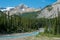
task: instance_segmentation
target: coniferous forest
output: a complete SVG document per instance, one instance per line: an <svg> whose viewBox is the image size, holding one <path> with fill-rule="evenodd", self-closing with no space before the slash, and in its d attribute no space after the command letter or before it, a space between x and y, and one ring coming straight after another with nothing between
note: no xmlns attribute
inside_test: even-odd
<svg viewBox="0 0 60 40"><path fill-rule="evenodd" d="M9 12L8 15L7 14L0 11L0 34L11 34L11 33L24 33L24 32L32 32L33 31L39 30L39 28L45 28L45 33L50 33L55 35L55 34L60 34L60 31L59 30L60 30L60 27L59 26L60 26L60 19L59 16L55 18L49 19L48 18L36 18L37 15L36 15L37 13L34 14L34 15L29 14L27 17L25 14L22 16L22 15L15 15L16 14L12 15L10 17ZM31 13L33 13L32 11ZM24 15L25 15L25 16ZM25 17L26 16L26 17ZM29 16L29 17L28 16ZM29 18L30 17L30 18ZM49 29L49 30L48 30Z"/></svg>

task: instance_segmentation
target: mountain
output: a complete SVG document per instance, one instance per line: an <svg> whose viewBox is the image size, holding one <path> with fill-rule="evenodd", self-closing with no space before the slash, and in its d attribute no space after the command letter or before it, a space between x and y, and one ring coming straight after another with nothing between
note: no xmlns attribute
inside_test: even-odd
<svg viewBox="0 0 60 40"><path fill-rule="evenodd" d="M49 5L42 9L38 9L32 8L29 7L24 4L21 4L13 8L9 8L11 9L7 8L8 9L10 10L6 10L6 14L8 14L9 11L10 15L17 14L22 14L27 17L29 16L33 16L33 17L37 15L37 18L54 18L59 16L60 15L59 11L60 13L60 0L57 0L56 2L50 5Z"/></svg>
<svg viewBox="0 0 60 40"><path fill-rule="evenodd" d="M33 12L40 11L40 9L31 8L23 4L21 4L13 8L9 7L11 8L7 8L6 13L7 14L9 10L10 15L21 13L20 14L27 12Z"/></svg>
<svg viewBox="0 0 60 40"><path fill-rule="evenodd" d="M10 7L2 8L1 6L0 10L3 11L8 11L14 8L15 7Z"/></svg>
<svg viewBox="0 0 60 40"><path fill-rule="evenodd" d="M40 15L39 13L37 18L44 18L42 17L47 18L53 18L58 17L58 15L60 11L60 0L56 0L58 1L56 2L51 5L46 6L45 8L41 10Z"/></svg>
<svg viewBox="0 0 60 40"><path fill-rule="evenodd" d="M5 11L6 8L0 7L0 11Z"/></svg>

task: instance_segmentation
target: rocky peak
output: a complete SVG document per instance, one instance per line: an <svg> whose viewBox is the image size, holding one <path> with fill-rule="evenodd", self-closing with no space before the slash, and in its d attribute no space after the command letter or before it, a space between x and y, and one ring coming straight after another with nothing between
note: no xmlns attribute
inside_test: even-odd
<svg viewBox="0 0 60 40"><path fill-rule="evenodd" d="M60 0L57 0L57 2L60 2Z"/></svg>
<svg viewBox="0 0 60 40"><path fill-rule="evenodd" d="M28 8L28 6L24 4L21 4L17 7L20 9L24 9Z"/></svg>
<svg viewBox="0 0 60 40"><path fill-rule="evenodd" d="M60 12L60 0L58 0L50 6L47 7L42 10L40 14L37 15L39 15L38 18L44 17L45 18L54 18L60 16L58 15L59 13L57 12Z"/></svg>
<svg viewBox="0 0 60 40"><path fill-rule="evenodd" d="M54 3L52 4L60 4L60 0L58 0Z"/></svg>
<svg viewBox="0 0 60 40"><path fill-rule="evenodd" d="M30 8L28 6L24 4L21 4L19 5L13 9L16 10L23 12L21 11L26 11L24 10Z"/></svg>

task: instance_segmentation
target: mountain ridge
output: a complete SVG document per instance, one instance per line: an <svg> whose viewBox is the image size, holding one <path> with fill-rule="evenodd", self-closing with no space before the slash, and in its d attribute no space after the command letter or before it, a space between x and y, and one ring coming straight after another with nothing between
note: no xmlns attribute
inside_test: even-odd
<svg viewBox="0 0 60 40"><path fill-rule="evenodd" d="M56 2L51 5L49 5L42 9L37 9L28 7L27 5L22 4L17 6L10 10L9 11L10 15L16 14L20 13L21 14L28 12L39 12L37 13L38 17L37 15L37 18L53 18L58 17L58 13L60 10L60 0L57 0ZM38 13L39 13L40 14L38 14Z"/></svg>
<svg viewBox="0 0 60 40"><path fill-rule="evenodd" d="M31 8L24 4L21 4L15 7L8 7L5 9L0 10L3 11L8 12L9 10L10 15L12 15L18 13L23 14L21 13L30 12L40 11L40 9ZM6 12L6 14L7 14L7 13Z"/></svg>
<svg viewBox="0 0 60 40"><path fill-rule="evenodd" d="M54 3L55 4L49 5L43 9L41 11L39 15L38 13L38 18L44 18L42 17L47 18L53 18L58 17L58 12L60 12L60 3L59 5L60 1L60 0L56 0L58 1Z"/></svg>

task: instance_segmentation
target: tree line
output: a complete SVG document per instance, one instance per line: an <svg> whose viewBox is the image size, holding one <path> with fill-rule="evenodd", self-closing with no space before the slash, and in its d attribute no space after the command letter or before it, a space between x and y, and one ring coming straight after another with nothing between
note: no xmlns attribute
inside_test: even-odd
<svg viewBox="0 0 60 40"><path fill-rule="evenodd" d="M30 32L35 31L40 29L38 28L45 28L45 33L58 34L60 34L60 30L59 32L60 26L60 18L58 17L50 19L46 18L26 18L29 16L25 17L23 17L19 15L15 15L15 14L10 16L8 12L8 15L5 15L7 14L0 11L0 34L5 34L18 33ZM34 16L36 17L36 15Z"/></svg>

